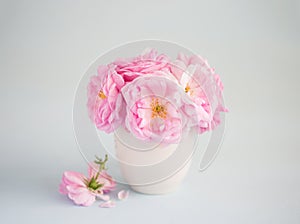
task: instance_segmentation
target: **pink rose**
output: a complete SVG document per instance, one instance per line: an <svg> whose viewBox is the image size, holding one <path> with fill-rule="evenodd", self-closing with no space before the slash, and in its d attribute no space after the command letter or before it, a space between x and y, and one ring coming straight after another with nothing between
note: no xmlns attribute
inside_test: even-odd
<svg viewBox="0 0 300 224"><path fill-rule="evenodd" d="M88 177L86 177L80 173L69 171L64 172L59 188L59 192L63 194L68 196L75 204L79 205L88 206L92 205L96 198L96 197L101 199L105 201L110 201L110 196L105 194L113 190L116 184L112 177L105 172L106 168L105 167L108 160L108 156L106 154L104 159L96 157L95 164L89 164Z"/></svg>
<svg viewBox="0 0 300 224"><path fill-rule="evenodd" d="M75 204L84 206L88 206L92 205L95 201L96 197L100 198L105 201L107 201L110 199L109 195L104 195L114 188L115 183L111 177L104 170L98 174L98 176L96 172L89 172L89 176L87 177L80 173L70 171L66 171L63 175L61 185L60 183L59 192L68 196Z"/></svg>
<svg viewBox="0 0 300 224"><path fill-rule="evenodd" d="M126 128L138 138L143 140L152 141L157 141L167 143L178 143L180 140L183 132L188 132L190 127L198 123L199 117L195 110L195 105L178 85L174 82L168 79L162 77L149 75L140 77L123 87L122 92L127 105L127 116L125 122Z"/></svg>
<svg viewBox="0 0 300 224"><path fill-rule="evenodd" d="M126 82L129 82L142 75L151 74L152 74L158 71L160 72L164 71L165 72L170 71L170 61L168 57L166 55L162 54L158 55L157 51L153 49L148 49L142 54L134 58L128 59L120 59L115 61L114 63L116 66L116 72L122 76Z"/></svg>
<svg viewBox="0 0 300 224"><path fill-rule="evenodd" d="M92 77L88 86L88 102L87 104L90 118L96 125L98 129L109 133L113 131L121 125L124 121L124 101L122 96L120 93L120 89L124 86L125 82L120 74L116 73L114 65L110 65L106 66L100 66L98 70L98 75Z"/></svg>
<svg viewBox="0 0 300 224"><path fill-rule="evenodd" d="M188 96L196 103L197 107L197 111L205 111L208 121L201 120L198 125L198 129L200 133L214 129L220 122L220 112L225 112L228 110L223 106L222 95L223 85L220 78L204 59L199 56L194 55L189 57L181 53L179 54L177 59L171 67L172 72Z"/></svg>

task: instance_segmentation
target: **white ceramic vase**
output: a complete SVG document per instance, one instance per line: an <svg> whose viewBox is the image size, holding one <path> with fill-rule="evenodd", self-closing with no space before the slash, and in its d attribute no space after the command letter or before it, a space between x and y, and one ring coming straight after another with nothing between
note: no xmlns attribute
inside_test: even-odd
<svg viewBox="0 0 300 224"><path fill-rule="evenodd" d="M125 181L130 185L132 189L138 192L148 194L164 194L172 192L178 188L186 175L191 164L191 158L194 148L194 136L189 134L178 144L165 144L151 143L139 140L123 128L120 128L115 134L115 146L117 158L120 164L121 172Z"/></svg>

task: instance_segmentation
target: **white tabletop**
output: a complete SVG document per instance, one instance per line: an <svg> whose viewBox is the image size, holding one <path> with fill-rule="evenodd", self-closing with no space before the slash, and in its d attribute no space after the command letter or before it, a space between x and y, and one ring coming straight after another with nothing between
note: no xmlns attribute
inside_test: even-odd
<svg viewBox="0 0 300 224"><path fill-rule="evenodd" d="M91 1L61 1L0 1L0 103L0 142L1 146L0 167L0 221L4 223L148 223L300 223L300 142L298 137L300 84L298 65L300 56L300 1L198 1ZM91 61L101 54L116 46L126 42L148 38L163 39L179 43L205 56L220 74L224 83L226 104L230 111L227 117L227 126L221 151L213 165L204 173L197 172L197 159L178 192L162 196L148 196L132 192L127 201L117 203L117 207L110 209L99 208L97 203L88 208L75 206L65 197L58 193L58 187L63 171L70 170L85 172L86 165L77 148L72 129L72 103L77 84Z"/></svg>

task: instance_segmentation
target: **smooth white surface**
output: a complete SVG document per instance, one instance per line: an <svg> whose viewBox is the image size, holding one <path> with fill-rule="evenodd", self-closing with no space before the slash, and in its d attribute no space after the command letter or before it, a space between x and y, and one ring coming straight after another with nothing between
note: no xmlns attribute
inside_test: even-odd
<svg viewBox="0 0 300 224"><path fill-rule="evenodd" d="M122 183L129 184L131 188L140 193L156 195L171 193L178 189L181 185L188 172L191 165L191 157L194 151L195 135L191 134L182 139L180 143L176 144L159 144L159 142L152 142L147 144L148 150L143 142L135 137L134 135L123 128L119 128L114 137L115 141L116 157L119 162L122 175L126 181ZM178 166L179 163L182 166Z"/></svg>
<svg viewBox="0 0 300 224"><path fill-rule="evenodd" d="M89 223L93 222L102 223L300 223L300 179L299 102L300 92L299 88L300 28L299 1L174 1L69 1L0 1L0 8L0 125L1 146L0 165L0 223ZM176 193L164 196L148 196L132 193L127 201L118 203L115 209L100 209L97 204L89 208L76 207L63 196L58 194L58 186L63 170L86 171L86 165L77 149L72 130L72 102L77 83L91 61L109 49L125 42L144 38L155 38L173 41L192 49L207 58L220 74L225 86L225 99L230 112L227 117L227 127L222 149L214 164L204 173L197 173L197 160L180 190Z"/></svg>

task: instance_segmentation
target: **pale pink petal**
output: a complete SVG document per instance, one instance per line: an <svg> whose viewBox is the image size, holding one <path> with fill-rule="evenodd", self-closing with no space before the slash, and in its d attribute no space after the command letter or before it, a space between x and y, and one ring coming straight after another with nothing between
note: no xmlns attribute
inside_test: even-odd
<svg viewBox="0 0 300 224"><path fill-rule="evenodd" d="M97 180L98 182L103 184L103 187L100 189L105 193L107 193L111 191L115 188L116 184L116 183L113 179L106 171L102 171L99 176Z"/></svg>
<svg viewBox="0 0 300 224"><path fill-rule="evenodd" d="M123 77L124 81L128 82L131 81L140 76L152 74L158 71L166 71L166 72L170 71L170 61L169 59L166 55L162 54L158 54L157 50L152 49L148 49L140 55L134 58L126 59L120 59L116 60L113 64L117 66L116 67L115 69L117 73L121 75Z"/></svg>
<svg viewBox="0 0 300 224"><path fill-rule="evenodd" d="M83 183L84 179L84 175L83 175L80 173L71 171L68 171L64 172L63 176L63 180L66 185L72 184L76 184L81 186L85 186L84 181Z"/></svg>
<svg viewBox="0 0 300 224"><path fill-rule="evenodd" d="M95 202L96 198L91 196L92 197L88 197L86 201L81 205L85 206L90 206Z"/></svg>
<svg viewBox="0 0 300 224"><path fill-rule="evenodd" d="M81 192L83 193L76 194L69 192L68 195L69 198L74 201L75 204L79 205L88 206L92 204L95 200L95 194L94 196L91 192L87 191L85 192Z"/></svg>
<svg viewBox="0 0 300 224"><path fill-rule="evenodd" d="M88 191L87 187L85 185L84 187L75 185L67 185L66 187L67 191L74 194L78 194Z"/></svg>
<svg viewBox="0 0 300 224"><path fill-rule="evenodd" d="M112 208L116 206L115 202L113 201L106 201L108 202L101 203L99 206L102 208Z"/></svg>
<svg viewBox="0 0 300 224"><path fill-rule="evenodd" d="M59 186L59 192L62 194L66 195L68 192L67 188L66 190L66 186L63 181Z"/></svg>
<svg viewBox="0 0 300 224"><path fill-rule="evenodd" d="M215 77L216 82L221 91L223 91L224 87L219 75L216 74Z"/></svg>
<svg viewBox="0 0 300 224"><path fill-rule="evenodd" d="M97 197L103 200L104 201L109 201L110 200L110 196L108 195L101 194L97 194Z"/></svg>
<svg viewBox="0 0 300 224"><path fill-rule="evenodd" d="M120 190L122 191L118 192L118 199L121 200L127 199L129 195L129 191L127 190Z"/></svg>

